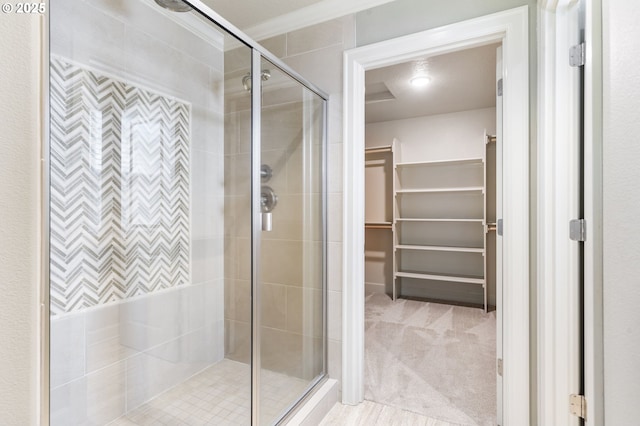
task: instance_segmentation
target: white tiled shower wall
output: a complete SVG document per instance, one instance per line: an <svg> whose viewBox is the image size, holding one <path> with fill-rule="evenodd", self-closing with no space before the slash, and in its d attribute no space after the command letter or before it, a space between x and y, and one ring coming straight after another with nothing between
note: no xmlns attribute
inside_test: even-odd
<svg viewBox="0 0 640 426"><path fill-rule="evenodd" d="M222 358L224 354L224 309L223 252L224 196L223 92L223 54L221 49L196 37L164 16L161 10L140 1L116 2L104 0L58 0L51 5L51 52L80 64L134 85L175 97L191 104L191 284L112 304L95 307L76 313L53 317L51 323L51 392L52 424L107 423ZM221 36L212 31L212 39L221 43Z"/></svg>

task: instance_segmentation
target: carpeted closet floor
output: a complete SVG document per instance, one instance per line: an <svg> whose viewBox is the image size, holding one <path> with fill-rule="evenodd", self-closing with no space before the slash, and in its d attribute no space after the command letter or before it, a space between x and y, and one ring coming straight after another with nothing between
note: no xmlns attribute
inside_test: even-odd
<svg viewBox="0 0 640 426"><path fill-rule="evenodd" d="M496 317L495 312L486 313L481 309L400 299L394 302L386 294L371 294L366 297L365 310L365 399L399 408L458 425L492 426L496 424Z"/></svg>

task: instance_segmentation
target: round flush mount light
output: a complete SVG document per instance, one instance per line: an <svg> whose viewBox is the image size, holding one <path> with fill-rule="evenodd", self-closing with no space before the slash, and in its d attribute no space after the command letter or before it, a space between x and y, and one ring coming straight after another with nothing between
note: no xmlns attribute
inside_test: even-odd
<svg viewBox="0 0 640 426"><path fill-rule="evenodd" d="M423 75L419 75L413 77L409 80L410 84L415 87L423 87L429 84L431 80L431 78L427 76Z"/></svg>

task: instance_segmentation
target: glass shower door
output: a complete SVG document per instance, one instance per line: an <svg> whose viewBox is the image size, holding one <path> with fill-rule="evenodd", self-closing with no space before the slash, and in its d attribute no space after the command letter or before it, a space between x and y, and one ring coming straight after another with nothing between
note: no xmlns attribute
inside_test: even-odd
<svg viewBox="0 0 640 426"><path fill-rule="evenodd" d="M261 218L259 280L254 290L258 295L259 328L255 331L260 340L259 361L259 412L260 424L272 424L284 415L324 373L325 332L324 317L324 229L323 170L324 100L267 60L262 59L260 71L262 84L261 127L261 145L260 214Z"/></svg>
<svg viewBox="0 0 640 426"><path fill-rule="evenodd" d="M50 368L49 382L50 408L45 425L211 424L251 424L251 184L250 179L251 93L244 83L250 70L252 49L194 9L183 13L146 0L108 1L57 0L50 3L50 125L49 158Z"/></svg>
<svg viewBox="0 0 640 426"><path fill-rule="evenodd" d="M262 59L260 45L222 27L201 3L163 0L93 1L57 0L50 5L50 64L49 217L50 409L45 411L43 424L60 425L204 424L269 425L278 422L325 373L325 266L326 240L324 178L326 101L272 62Z"/></svg>

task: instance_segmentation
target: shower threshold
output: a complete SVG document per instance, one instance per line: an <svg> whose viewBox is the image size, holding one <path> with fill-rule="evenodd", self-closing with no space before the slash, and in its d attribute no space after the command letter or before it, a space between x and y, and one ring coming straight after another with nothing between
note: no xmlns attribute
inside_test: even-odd
<svg viewBox="0 0 640 426"><path fill-rule="evenodd" d="M190 426L208 425L227 426L250 425L251 411L250 393L251 375L250 365L227 359L223 359L164 393L111 422L107 426L146 426L155 425ZM308 387L309 381L262 369L261 402L261 416L265 424L272 423Z"/></svg>

